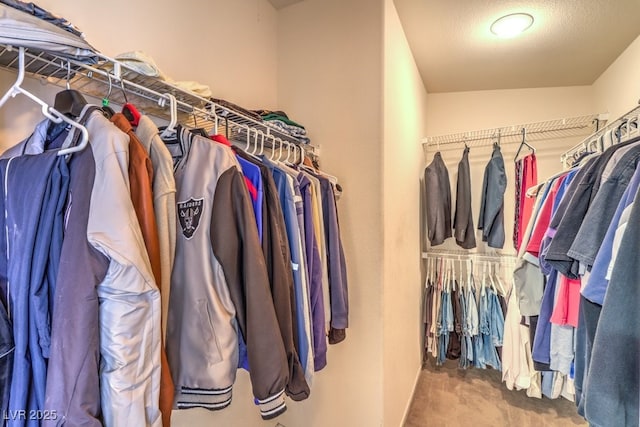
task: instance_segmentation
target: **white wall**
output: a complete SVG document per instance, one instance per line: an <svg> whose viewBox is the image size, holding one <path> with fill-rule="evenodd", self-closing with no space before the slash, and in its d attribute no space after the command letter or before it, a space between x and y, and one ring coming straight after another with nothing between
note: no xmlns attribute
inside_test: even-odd
<svg viewBox="0 0 640 427"><path fill-rule="evenodd" d="M601 112L595 108L591 86L481 91L428 94L427 123L428 135L437 135L469 131L590 114ZM537 148L538 179L542 180L562 170L560 155L582 139L573 137L531 143ZM513 158L518 147L517 144L502 144L501 150L504 158L507 175L507 188L505 194L505 239L504 253L515 253L512 242L515 205L515 178ZM472 202L474 218L474 226L477 226L484 169L491 155L492 146L472 147L469 155L472 181ZM452 215L455 208L455 193L457 178L457 166L462 154L463 144L442 145L440 150L449 171L452 191ZM439 249L459 249L453 239L448 239ZM476 233L478 252L493 251L484 244ZM427 150L425 165L430 163L437 148L432 146Z"/></svg>
<svg viewBox="0 0 640 427"><path fill-rule="evenodd" d="M640 35L628 47L608 68L596 81L593 85L596 106L603 111L608 111L612 120L637 106L640 98L640 79L638 75L640 68Z"/></svg>
<svg viewBox="0 0 640 427"><path fill-rule="evenodd" d="M419 194L419 178L424 162L419 141L426 131L427 94L410 50L395 7L392 0L385 0L384 53L384 143L383 158L384 172L383 195L384 229L383 338L384 426L400 426L421 367L421 301Z"/></svg>
<svg viewBox="0 0 640 427"><path fill-rule="evenodd" d="M307 0L280 11L279 20L278 93L279 107L295 115L309 129L312 142L320 144L323 169L339 177L344 192L338 203L342 234L349 276L350 322L346 341L328 349L328 367L318 374L309 400L292 406L279 422L287 426L378 426L382 424L382 314L381 310L383 249L382 244L382 78L382 33L383 11L381 1L361 0Z"/></svg>

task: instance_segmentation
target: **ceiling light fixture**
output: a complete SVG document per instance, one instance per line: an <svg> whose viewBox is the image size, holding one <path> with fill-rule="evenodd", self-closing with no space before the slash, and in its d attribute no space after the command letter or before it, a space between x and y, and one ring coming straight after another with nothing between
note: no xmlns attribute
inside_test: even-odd
<svg viewBox="0 0 640 427"><path fill-rule="evenodd" d="M516 36L528 29L533 24L534 20L533 16L525 13L514 13L502 17L493 22L490 28L491 32L497 36L503 38L511 38Z"/></svg>

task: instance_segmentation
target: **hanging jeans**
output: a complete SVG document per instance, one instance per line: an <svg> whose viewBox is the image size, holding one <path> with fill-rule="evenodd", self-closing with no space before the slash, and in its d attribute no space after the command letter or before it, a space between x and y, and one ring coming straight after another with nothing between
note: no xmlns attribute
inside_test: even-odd
<svg viewBox="0 0 640 427"><path fill-rule="evenodd" d="M10 413L30 412L43 409L45 393L47 362L49 355L52 300L61 248L63 220L62 214L68 186L68 171L66 161L54 152L2 160L0 166L2 178L4 217L6 223L2 230L6 234L1 238L9 247L4 246L8 281L7 286L9 314L12 322L15 348L9 406ZM8 420L8 426L39 426L40 420L17 416Z"/></svg>

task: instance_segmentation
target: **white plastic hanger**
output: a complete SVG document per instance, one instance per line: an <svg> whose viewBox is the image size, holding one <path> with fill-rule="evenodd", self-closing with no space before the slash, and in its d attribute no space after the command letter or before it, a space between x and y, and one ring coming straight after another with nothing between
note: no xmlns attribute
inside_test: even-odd
<svg viewBox="0 0 640 427"><path fill-rule="evenodd" d="M456 275L455 260L453 260L451 261L452 277L452 286L455 291L456 281Z"/></svg>
<svg viewBox="0 0 640 427"><path fill-rule="evenodd" d="M305 155L305 151L302 145L298 145L298 146L300 150L300 160L298 164L299 166L303 166L304 165Z"/></svg>
<svg viewBox="0 0 640 427"><path fill-rule="evenodd" d="M259 153L256 154L259 156L263 155L264 151L264 147L265 135L261 130L260 132L261 136L260 147Z"/></svg>
<svg viewBox="0 0 640 427"><path fill-rule="evenodd" d="M248 153L250 148L251 142L250 144L251 136L251 128L248 126L242 126L246 128L246 145L244 149L244 151Z"/></svg>
<svg viewBox="0 0 640 427"><path fill-rule="evenodd" d="M499 270L499 266L497 266L498 269L496 275L496 279L498 286L500 292L502 296L506 298L507 297L507 293L506 289L503 284L500 277Z"/></svg>
<svg viewBox="0 0 640 427"><path fill-rule="evenodd" d="M169 99L170 105L170 121L168 125L162 132L160 135L163 139L169 138L171 136L175 133L175 127L177 124L178 119L177 114L177 101L174 95L168 93L164 95Z"/></svg>
<svg viewBox="0 0 640 427"><path fill-rule="evenodd" d="M481 286L481 290L480 295L483 296L486 294L486 271L487 263L485 262L483 262L482 277Z"/></svg>
<svg viewBox="0 0 640 427"><path fill-rule="evenodd" d="M498 292L496 288L496 287L492 271L493 271L493 264L489 262L487 262L489 270L489 276L488 274L490 285L492 290L496 293Z"/></svg>
<svg viewBox="0 0 640 427"><path fill-rule="evenodd" d="M431 258L431 263L429 272L429 276L431 281L432 286L433 286L435 279L434 277L435 263L436 260L433 258Z"/></svg>
<svg viewBox="0 0 640 427"><path fill-rule="evenodd" d="M212 117L214 122L213 135L218 135L218 118L217 114L215 110L215 104L212 103L209 105L210 109L210 117Z"/></svg>
<svg viewBox="0 0 640 427"><path fill-rule="evenodd" d="M275 157L276 145L276 138L272 135L268 135L270 136L272 140L271 145L271 152L269 158L270 161L273 161Z"/></svg>
<svg viewBox="0 0 640 427"><path fill-rule="evenodd" d="M473 288L473 263L472 259L468 259L467 262L467 278L468 290L471 292Z"/></svg>
<svg viewBox="0 0 640 427"><path fill-rule="evenodd" d="M57 155L66 155L83 150L88 145L89 137L86 127L62 114L47 104L47 103L25 89L21 86L24 80L25 74L25 52L23 47L20 47L18 53L18 75L16 80L0 100L0 108L5 104L10 97L12 98L19 94L24 95L41 106L42 114L54 123L59 123L64 122L76 129L80 131L82 136L80 142L75 146L59 150Z"/></svg>

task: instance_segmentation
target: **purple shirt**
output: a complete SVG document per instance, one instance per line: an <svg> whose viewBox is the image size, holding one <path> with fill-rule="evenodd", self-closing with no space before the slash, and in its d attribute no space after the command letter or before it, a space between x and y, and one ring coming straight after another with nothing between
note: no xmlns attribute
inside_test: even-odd
<svg viewBox="0 0 640 427"><path fill-rule="evenodd" d="M312 323L314 358L314 370L318 371L325 367L327 363L326 359L327 343L325 329L325 322L324 303L322 285L322 268L319 250L314 231L312 206L313 202L311 194L311 180L301 172L297 177L303 202L304 232L307 267L309 278L310 305L311 309Z"/></svg>

